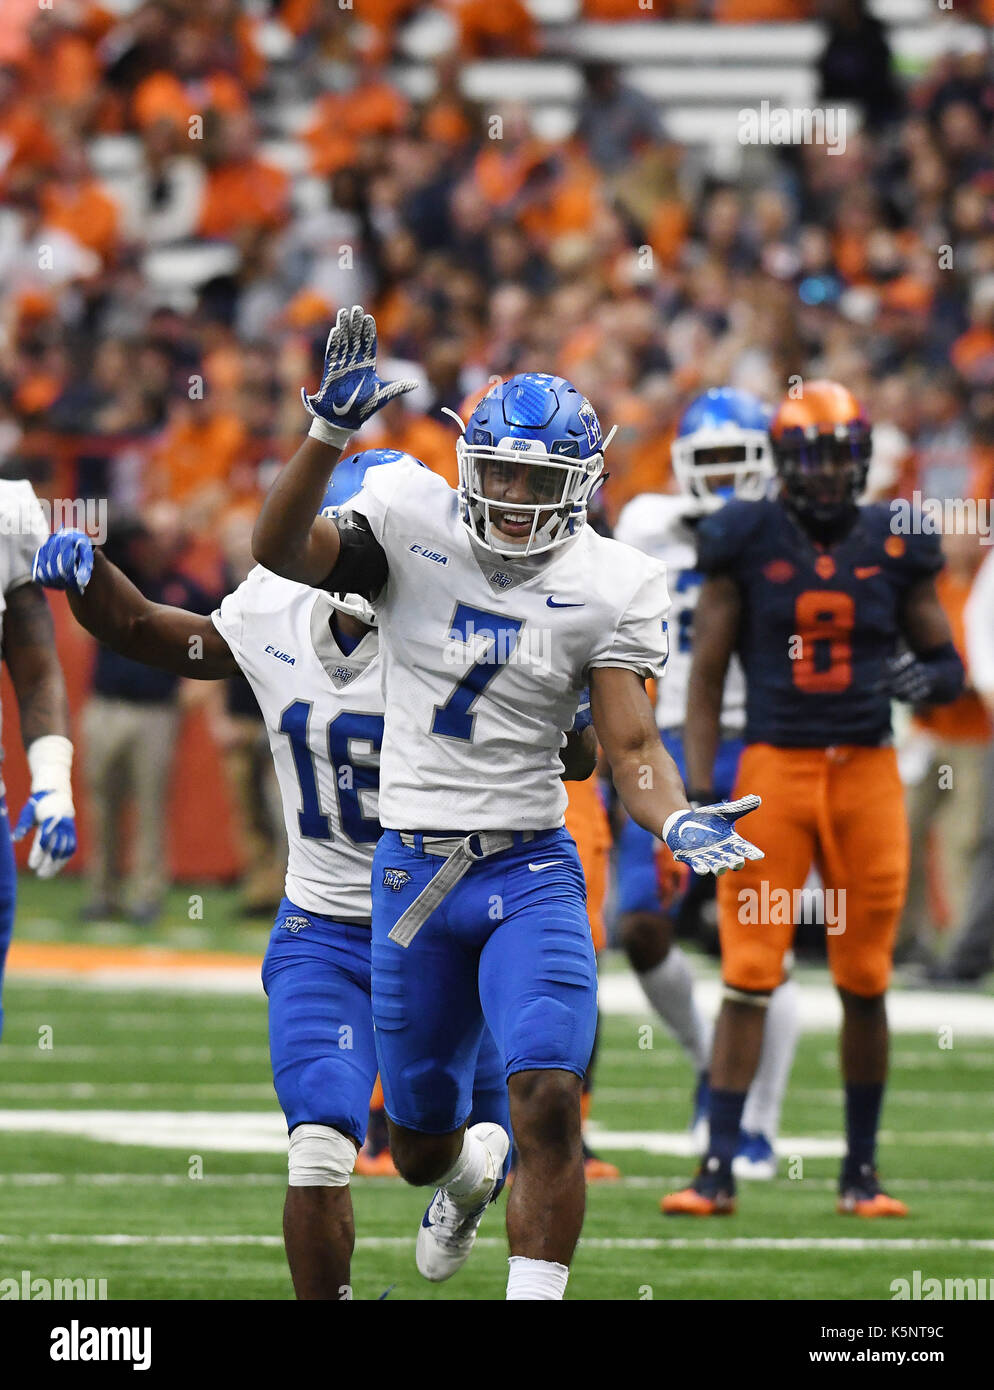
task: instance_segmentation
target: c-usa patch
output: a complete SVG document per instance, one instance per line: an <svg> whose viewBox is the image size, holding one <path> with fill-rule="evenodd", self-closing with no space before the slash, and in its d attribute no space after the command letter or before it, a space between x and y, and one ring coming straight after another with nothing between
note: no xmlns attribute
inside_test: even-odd
<svg viewBox="0 0 994 1390"><path fill-rule="evenodd" d="M406 884L410 881L411 876L408 871L401 869L388 868L384 870L383 882L383 886L394 891L401 891Z"/></svg>

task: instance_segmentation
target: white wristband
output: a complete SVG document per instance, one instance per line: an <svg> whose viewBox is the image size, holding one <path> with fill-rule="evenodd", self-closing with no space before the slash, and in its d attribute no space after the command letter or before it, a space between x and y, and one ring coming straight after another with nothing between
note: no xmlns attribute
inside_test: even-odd
<svg viewBox="0 0 994 1390"><path fill-rule="evenodd" d="M682 810L677 810L671 813L667 818L662 827L661 834L661 838L665 841L670 829L680 817L688 813L686 809Z"/></svg>
<svg viewBox="0 0 994 1390"><path fill-rule="evenodd" d="M342 450L355 432L353 428L334 426L315 415L312 419L308 432L308 436L337 449Z"/></svg>
<svg viewBox="0 0 994 1390"><path fill-rule="evenodd" d="M34 740L27 749L27 758L31 775L31 791L60 791L71 799L71 783L70 778L73 756L73 744L67 737L52 734L40 737Z"/></svg>

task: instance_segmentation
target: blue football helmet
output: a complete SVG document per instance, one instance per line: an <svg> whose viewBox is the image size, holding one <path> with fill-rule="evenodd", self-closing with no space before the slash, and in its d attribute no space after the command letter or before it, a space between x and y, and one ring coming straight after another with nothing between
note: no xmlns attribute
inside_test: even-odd
<svg viewBox="0 0 994 1390"><path fill-rule="evenodd" d="M396 450L381 449L363 451L340 461L336 466L324 495L318 514L336 521L352 499L362 488L366 473L371 467L400 460L404 455ZM333 607L370 626L376 626L375 610L367 599L355 594L342 595L330 594Z"/></svg>
<svg viewBox="0 0 994 1390"><path fill-rule="evenodd" d="M474 410L457 445L461 519L473 538L504 558L521 558L546 552L569 541L583 527L589 501L602 479L605 449L614 431L604 440L594 407L571 383L561 377L537 373L521 373L493 387ZM492 494L495 488L514 486L528 499L510 502Z"/></svg>
<svg viewBox="0 0 994 1390"><path fill-rule="evenodd" d="M749 393L730 387L711 388L693 400L683 413L670 451L674 473L680 491L710 506L734 496L747 501L764 497L775 472L769 431L772 409Z"/></svg>

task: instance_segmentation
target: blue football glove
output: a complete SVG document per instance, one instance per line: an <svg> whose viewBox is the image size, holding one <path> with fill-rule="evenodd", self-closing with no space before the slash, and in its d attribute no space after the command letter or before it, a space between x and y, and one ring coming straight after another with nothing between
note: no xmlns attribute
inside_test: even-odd
<svg viewBox="0 0 994 1390"><path fill-rule="evenodd" d="M592 718L589 688L584 688L581 692L572 728L572 732L579 734L592 724Z"/></svg>
<svg viewBox="0 0 994 1390"><path fill-rule="evenodd" d="M82 594L92 574L94 559L93 545L88 536L82 531L71 529L63 529L54 533L40 546L35 555L32 570L32 578L46 588L69 591Z"/></svg>
<svg viewBox="0 0 994 1390"><path fill-rule="evenodd" d="M765 857L763 852L735 832L733 825L739 817L757 808L762 802L757 795L748 795L732 802L722 802L671 815L664 824L662 837L678 862L686 862L697 875L712 873L719 876L728 870L741 868L746 859L757 860Z"/></svg>
<svg viewBox="0 0 994 1390"><path fill-rule="evenodd" d="M51 878L76 851L77 841L73 803L63 792L40 790L30 795L12 832L12 838L18 842L34 825L40 827L31 848L27 866L43 879Z"/></svg>
<svg viewBox="0 0 994 1390"><path fill-rule="evenodd" d="M377 334L375 320L359 306L341 309L327 340L322 381L318 391L309 396L304 389L301 394L305 406L317 423L311 427L311 434L325 442L339 447L374 414L392 399L415 389L419 383L413 380L384 382L376 374Z"/></svg>

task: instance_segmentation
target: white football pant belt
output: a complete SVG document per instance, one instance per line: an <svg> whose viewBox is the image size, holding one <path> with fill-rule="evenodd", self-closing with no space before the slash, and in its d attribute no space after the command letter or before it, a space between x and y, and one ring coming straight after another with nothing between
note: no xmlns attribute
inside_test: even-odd
<svg viewBox="0 0 994 1390"><path fill-rule="evenodd" d="M416 934L449 893L465 875L474 863L512 847L514 843L514 836L511 832L476 832L460 841L436 841L436 845L455 843L455 849L449 854L428 884L398 919L389 933L389 938L407 949ZM410 847L414 846L414 837L402 834L401 841ZM479 852L474 851L473 841L478 842Z"/></svg>

